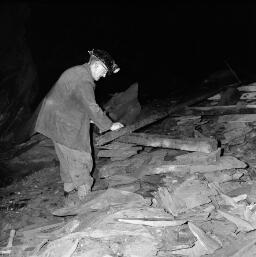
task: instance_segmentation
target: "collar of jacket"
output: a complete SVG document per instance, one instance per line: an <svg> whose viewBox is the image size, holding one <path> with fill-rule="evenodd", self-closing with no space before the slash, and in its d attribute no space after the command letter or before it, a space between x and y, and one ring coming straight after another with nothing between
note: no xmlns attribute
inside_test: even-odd
<svg viewBox="0 0 256 257"><path fill-rule="evenodd" d="M84 69L85 68L86 69L88 73L93 84L93 88L95 88L96 85L95 85L93 77L92 77L90 68L88 63L86 63L82 65Z"/></svg>

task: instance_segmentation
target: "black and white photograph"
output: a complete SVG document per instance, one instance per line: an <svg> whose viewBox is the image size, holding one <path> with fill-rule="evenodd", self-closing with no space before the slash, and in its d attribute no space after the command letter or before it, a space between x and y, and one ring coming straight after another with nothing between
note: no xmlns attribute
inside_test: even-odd
<svg viewBox="0 0 256 257"><path fill-rule="evenodd" d="M23 257L256 257L256 3L248 1L233 2L179 1L170 2L152 1L2 1L0 5L0 256Z"/></svg>

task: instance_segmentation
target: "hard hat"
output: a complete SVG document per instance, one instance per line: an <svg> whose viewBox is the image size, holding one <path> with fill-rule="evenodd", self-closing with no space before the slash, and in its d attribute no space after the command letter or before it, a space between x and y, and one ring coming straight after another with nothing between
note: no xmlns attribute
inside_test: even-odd
<svg viewBox="0 0 256 257"><path fill-rule="evenodd" d="M117 73L120 69L117 64L116 64L114 60L109 53L103 50L97 49L89 51L90 56L93 56L101 61L106 67L108 71L108 75L112 74L113 73Z"/></svg>

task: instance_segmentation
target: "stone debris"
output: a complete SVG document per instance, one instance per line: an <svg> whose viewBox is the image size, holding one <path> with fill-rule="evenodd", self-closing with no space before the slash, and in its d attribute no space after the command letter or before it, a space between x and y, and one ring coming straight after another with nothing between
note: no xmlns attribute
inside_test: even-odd
<svg viewBox="0 0 256 257"><path fill-rule="evenodd" d="M104 104L104 108L107 113L111 118L114 121L118 121L126 125L128 125L134 123L137 119L141 111L141 106L138 100L138 92L139 86L137 82L135 82L123 92L117 93L114 94L108 102Z"/></svg>
<svg viewBox="0 0 256 257"><path fill-rule="evenodd" d="M132 224L138 224L155 227L167 227L171 226L171 227L175 226L179 226L187 222L186 220L160 220L162 219L155 220L141 219L137 218L135 219L129 218L131 219L125 218L121 218L117 221Z"/></svg>
<svg viewBox="0 0 256 257"><path fill-rule="evenodd" d="M256 92L245 92L247 93L243 93L240 98L240 99L245 100L255 100L256 98Z"/></svg>
<svg viewBox="0 0 256 257"><path fill-rule="evenodd" d="M123 160L128 158L132 156L137 154L140 149L141 151L142 147L131 146L130 148L121 149L117 150L100 150L97 155L97 157L101 158L104 157L111 157L111 160L114 161L119 160Z"/></svg>
<svg viewBox="0 0 256 257"><path fill-rule="evenodd" d="M119 189L110 188L106 190L97 191L93 192L85 199L85 203L80 205L76 207L68 208L62 208L52 212L53 215L58 216L67 216L80 214L84 214L91 211L104 210L111 208L117 207L121 207L122 205L131 206L145 206L149 204L148 201L141 196L137 194L131 192L118 190Z"/></svg>
<svg viewBox="0 0 256 257"><path fill-rule="evenodd" d="M240 91L245 92L255 92L256 90L256 83L254 82L252 83L247 85L241 86L240 85L237 89Z"/></svg>
<svg viewBox="0 0 256 257"><path fill-rule="evenodd" d="M255 245L255 230L251 232L243 233L239 233L238 235L234 237L230 237L228 243L224 244L221 249L216 250L213 254L209 254L208 256L213 257L223 257L228 256L233 257L246 256L250 257L254 256L256 252Z"/></svg>
<svg viewBox="0 0 256 257"><path fill-rule="evenodd" d="M209 236L202 230L191 222L188 222L188 225L193 234L196 236L197 240L194 245L193 247L174 251L172 251L172 254L178 254L193 257L198 257L206 254L210 254L214 253L217 249L221 248L222 246L219 242Z"/></svg>
<svg viewBox="0 0 256 257"><path fill-rule="evenodd" d="M217 142L215 139L209 138L183 138L181 139L177 138L173 138L169 136L165 135L158 135L146 133L133 133L128 135L120 137L118 140L125 143L130 143L147 146L154 147L168 148L189 151L195 151L199 152L210 153L216 150L217 150Z"/></svg>
<svg viewBox="0 0 256 257"><path fill-rule="evenodd" d="M255 122L256 120L256 114L235 114L231 115L224 115L219 117L218 121L219 123L228 122L232 122L230 123L237 122L241 122L248 123Z"/></svg>
<svg viewBox="0 0 256 257"><path fill-rule="evenodd" d="M159 206L160 206L173 215L177 217L180 213L184 212L189 209L211 202L211 200L209 197L215 194L208 186L204 181L196 179L196 176L191 176L186 180L174 189L172 186L168 187L159 187L158 192L155 193L155 198Z"/></svg>
<svg viewBox="0 0 256 257"><path fill-rule="evenodd" d="M147 257L188 256L196 257L208 255L213 257L222 256L254 256L256 251L255 243L256 217L256 187L255 183L256 153L255 142L256 138L255 121L256 114L242 114L232 101L232 114L224 115L208 102L213 101L218 108L228 110L231 105L220 106L221 97L215 96L204 101L205 106L197 106L203 111L215 110L215 114L209 116L188 114L188 108L183 108L183 112L159 122L139 133L134 133L135 127L128 133L117 135L112 140L112 134L106 135L98 145L95 163L95 183L91 192L81 205L63 208L62 203L62 187L59 176L57 162L52 143L44 137L36 135L27 143L19 147L12 154L12 158L5 158L7 167L18 167L18 164L31 163L37 167L37 171L20 181L0 190L2 196L0 200L1 222L0 251L8 250L11 256L25 256L40 257L53 256L100 257L104 256ZM149 125L167 114L157 114L143 120L145 125ZM11 230L16 230L12 246L5 249ZM238 88L240 93L253 91L254 84ZM120 94L107 103L112 107L111 102L120 98ZM130 89L135 92L138 85L134 84ZM244 103L249 104L252 99L246 98ZM135 125L142 129L142 122ZM115 112L109 106L109 111Z"/></svg>
<svg viewBox="0 0 256 257"><path fill-rule="evenodd" d="M15 234L16 231L12 229L10 232L10 233L7 246L3 248L0 249L0 254L3 255L8 254L8 256L11 252L11 249L13 245L13 241Z"/></svg>

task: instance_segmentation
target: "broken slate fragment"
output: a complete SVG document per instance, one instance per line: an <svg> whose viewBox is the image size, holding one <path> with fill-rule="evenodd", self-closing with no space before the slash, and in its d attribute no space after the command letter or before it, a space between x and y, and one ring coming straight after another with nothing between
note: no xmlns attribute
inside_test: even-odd
<svg viewBox="0 0 256 257"><path fill-rule="evenodd" d="M245 220L240 218L239 216L235 215L229 213L224 211L218 210L218 213L224 217L228 220L236 225L238 229L238 231L248 232L249 231L255 230L255 227L249 222Z"/></svg>
<svg viewBox="0 0 256 257"><path fill-rule="evenodd" d="M224 115L220 116L217 122L219 123L230 122L255 122L256 120L256 114L234 114L232 115Z"/></svg>
<svg viewBox="0 0 256 257"><path fill-rule="evenodd" d="M188 225L193 234L197 237L197 240L192 248L182 249L174 251L172 251L172 254L187 255L185 256L194 257L199 257L206 254L211 254L215 252L218 249L222 247L221 244L209 236L202 230L191 222L188 222Z"/></svg>
<svg viewBox="0 0 256 257"><path fill-rule="evenodd" d="M154 219L136 218L119 218L118 221L120 222L134 224L144 225L148 226L157 227L179 226L187 222L186 220L182 220L164 219Z"/></svg>
<svg viewBox="0 0 256 257"><path fill-rule="evenodd" d="M172 188L168 190L166 187L160 187L155 194L155 198L160 206L165 209L173 215L176 216L181 213L198 206L211 202L210 196L214 195L216 193L211 190L204 181L197 180L193 175L179 186L172 192Z"/></svg>
<svg viewBox="0 0 256 257"><path fill-rule="evenodd" d="M229 170L217 171L204 173L204 177L210 182L216 182L221 183L229 181L236 180L240 179L243 175L247 173L247 171L243 169L227 169Z"/></svg>
<svg viewBox="0 0 256 257"><path fill-rule="evenodd" d="M247 167L247 164L243 162L232 156L222 156L224 157L220 157L220 160L214 163L206 164L183 164L176 162L178 161L170 162L164 162L160 165L145 165L145 166L141 168L139 176L141 177L145 175L160 174L168 173L173 172L177 172L198 173L204 173L218 171L231 169L238 168L243 168Z"/></svg>
<svg viewBox="0 0 256 257"><path fill-rule="evenodd" d="M221 148L218 148L217 150L210 153L195 152L189 153L182 155L176 156L175 159L178 162L182 164L210 164L220 160L221 150Z"/></svg>
<svg viewBox="0 0 256 257"><path fill-rule="evenodd" d="M255 92L256 90L256 83L255 82L247 85L241 86L240 85L237 89L240 91L247 92Z"/></svg>
<svg viewBox="0 0 256 257"><path fill-rule="evenodd" d="M148 201L141 196L137 194L130 192L116 189L110 188L105 190L93 192L87 196L91 199L85 199L84 203L78 206L63 208L53 211L52 214L56 216L65 216L81 214L86 213L91 211L102 210L106 209L110 207L115 208L113 207L121 208L122 205L130 206L145 206L149 204Z"/></svg>
<svg viewBox="0 0 256 257"><path fill-rule="evenodd" d="M139 145L155 147L169 148L190 151L196 151L200 152L209 153L214 151L217 150L217 146L218 144L217 140L216 140L212 138L193 138L193 137L178 139L180 138L173 138L167 135L163 135L144 133L131 133L131 134L123 136L118 139L118 141L126 143L131 143Z"/></svg>

